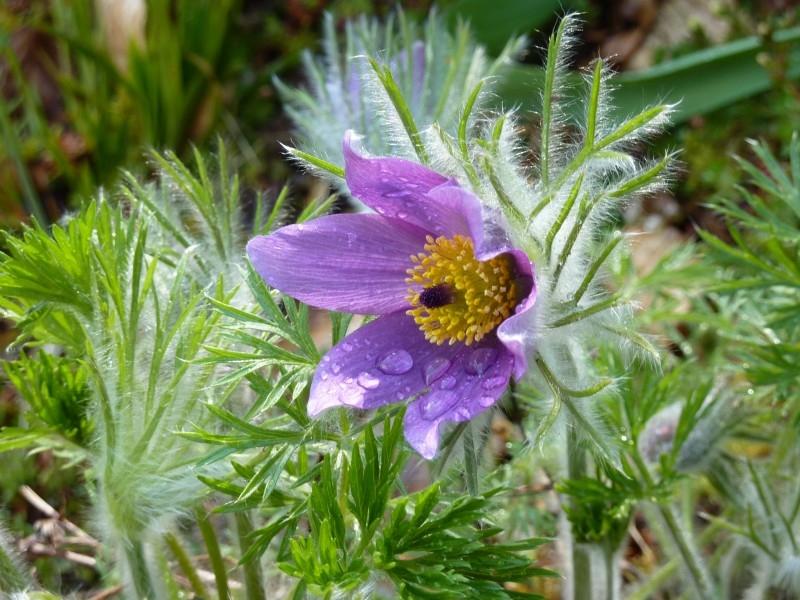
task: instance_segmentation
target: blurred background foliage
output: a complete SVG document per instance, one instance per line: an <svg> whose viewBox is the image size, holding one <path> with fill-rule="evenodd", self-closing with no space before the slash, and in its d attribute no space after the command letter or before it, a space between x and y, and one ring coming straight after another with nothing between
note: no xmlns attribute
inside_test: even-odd
<svg viewBox="0 0 800 600"><path fill-rule="evenodd" d="M184 0L10 0L0 8L0 220L9 227L31 215L52 222L99 186L112 186L124 168L141 172L144 152L149 147L172 149L183 157L193 144L203 148L218 135L239 153L246 182L263 187L281 182L290 174L279 160L280 143L292 140L273 82L276 75L295 85L303 80L298 64L303 50L317 51L323 12L333 11L339 24L355 14L387 15L394 3L362 0L294 0L287 2ZM735 179L728 154L748 152L742 141L749 137L765 138L775 149L785 144L798 124L800 57L797 11L782 0L691 2L684 0L571 0L567 2L511 0L489 3L478 0L443 0L437 6L451 24L465 19L491 55L498 53L513 33L529 35L529 51L502 77L497 104L535 108L540 95L542 44L563 10L580 10L587 24L575 66L581 68L598 54L610 59L621 74L615 99L619 113L630 114L656 100L680 101L676 125L663 144L686 149L681 158L687 163L675 196L679 208L672 221L704 220L695 211L711 194L729 189ZM424 15L434 3L428 0L403 3L412 18Z"/></svg>
<svg viewBox="0 0 800 600"><path fill-rule="evenodd" d="M655 194L626 212L630 230L651 233L638 244L632 265L620 265L620 280L630 271L646 274L638 283L651 309L641 315L666 340L671 360L730 369L731 386L745 385L751 397L736 408L766 418L771 407L795 426L777 434L776 464L793 441L800 415L796 395L799 266L796 261L800 161L792 133L800 129L800 26L797 8L788 0L493 0L441 0L435 4L449 23L468 20L478 41L495 55L513 33L529 36L528 52L502 76L495 102L536 109L542 80L542 50L558 16L566 10L581 10L586 25L575 60L575 80L597 54L610 59L620 74L616 99L618 113L630 114L658 100L681 101L675 124L656 144L682 151L672 190ZM333 12L339 25L352 15L388 15L396 3L373 0L289 0L283 3L242 0L7 0L0 9L0 228L15 230L32 217L43 223L54 222L89 198L98 186L110 188L127 172L147 177L147 149L173 150L179 158L190 158L194 146L207 151L221 138L233 152L244 188L277 190L288 179L296 193L286 201L303 204L320 190L311 178L281 159L281 144L293 137L274 85L275 76L293 85L302 84L301 53L318 50L324 12ZM92 424L83 418L86 376L81 366L40 354L10 363L2 377L12 384L0 389L0 426L57 427L78 448L92 435ZM39 514L17 491L27 483L64 514L79 515L84 504L77 470L65 470L58 449L47 453L6 455L0 485L0 502L10 510L9 525L17 535L33 535ZM556 520L547 499L550 482L509 462L523 445L519 425L526 409L515 400L492 426L498 483L514 483L521 492L509 502L509 528L533 526L522 535L553 535ZM608 492L574 480L560 491L598 499L572 518L598 528L618 528L614 519L597 524L596 514L612 513L627 524L629 506L615 506L612 501L645 492L625 488L630 482L608 478ZM40 580L50 588L79 589L96 585L98 573L60 559L40 558L35 561ZM715 517L727 492L720 483L690 490L670 462L674 480L652 484L680 486L687 505L698 505ZM630 573L654 568L649 528L633 527L642 537L623 551ZM737 432L737 455L763 457L768 440L745 429ZM741 312L742 280L764 291L766 300L756 313ZM707 258L724 267L723 278L706 262L681 261L673 250L696 242ZM402 3L411 18L424 16L434 3L429 0ZM623 403L642 396L640 389L623 389ZM15 335L0 324L0 348ZM30 406L24 415L16 391L23 392ZM668 405L669 393L664 394L652 409ZM736 218L740 226L726 227L725 216ZM536 121L527 124L535 141ZM677 444L671 461L679 462Z"/></svg>

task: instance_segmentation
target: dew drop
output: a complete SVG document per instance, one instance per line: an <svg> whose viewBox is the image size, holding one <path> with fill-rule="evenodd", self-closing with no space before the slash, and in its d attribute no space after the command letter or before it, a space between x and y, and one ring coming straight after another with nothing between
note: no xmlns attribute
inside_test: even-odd
<svg viewBox="0 0 800 600"><path fill-rule="evenodd" d="M361 396L360 394L344 393L340 397L342 404L358 408L362 407L360 405Z"/></svg>
<svg viewBox="0 0 800 600"><path fill-rule="evenodd" d="M377 366L383 372L390 375L399 375L409 372L413 366L413 359L407 351L398 349L389 352L382 356L378 361Z"/></svg>
<svg viewBox="0 0 800 600"><path fill-rule="evenodd" d="M397 218L404 220L408 218L408 213L404 211L401 211L396 214Z"/></svg>
<svg viewBox="0 0 800 600"><path fill-rule="evenodd" d="M427 363L424 368L424 378L426 385L429 385L440 378L449 368L451 364L451 361L445 358L437 357Z"/></svg>
<svg viewBox="0 0 800 600"><path fill-rule="evenodd" d="M483 347L473 351L469 358L465 368L466 372L475 375L482 375L493 363L496 356L496 352L494 348Z"/></svg>
<svg viewBox="0 0 800 600"><path fill-rule="evenodd" d="M342 347L343 351L348 352L352 351L353 350L353 346L352 344L348 342L344 342L342 345Z"/></svg>
<svg viewBox="0 0 800 600"><path fill-rule="evenodd" d="M370 390L376 389L381 383L380 379L374 375L366 371L359 374L357 378L357 383L365 389Z"/></svg>
<svg viewBox="0 0 800 600"><path fill-rule="evenodd" d="M343 381L347 384L352 384L354 380L352 377L348 377Z"/></svg>
<svg viewBox="0 0 800 600"><path fill-rule="evenodd" d="M469 411L466 407L462 407L456 410L455 415L458 421L463 421L468 420L472 417Z"/></svg>
<svg viewBox="0 0 800 600"><path fill-rule="evenodd" d="M445 376L441 381L439 385L441 389L448 390L452 389L456 386L457 382L456 378L452 376Z"/></svg>
<svg viewBox="0 0 800 600"><path fill-rule="evenodd" d="M482 407L487 408L491 406L495 403L495 398L492 397L487 395L484 395L479 398L478 402Z"/></svg>
<svg viewBox="0 0 800 600"><path fill-rule="evenodd" d="M323 381L328 379L329 377L328 373L326 371L322 371L321 374L321 378Z"/></svg>
<svg viewBox="0 0 800 600"><path fill-rule="evenodd" d="M484 390L491 390L503 386L507 381L507 379L503 377L493 377L487 379L482 382L482 386Z"/></svg>
<svg viewBox="0 0 800 600"><path fill-rule="evenodd" d="M331 370L334 375L338 374L341 372L342 366L340 363L334 362L331 366Z"/></svg>
<svg viewBox="0 0 800 600"><path fill-rule="evenodd" d="M454 392L443 390L438 390L431 393L422 401L421 408L422 417L428 420L435 419L444 413L456 403L457 396Z"/></svg>
<svg viewBox="0 0 800 600"><path fill-rule="evenodd" d="M399 391L397 392L396 392L395 396L397 400L402 400L405 398L405 394L403 392Z"/></svg>

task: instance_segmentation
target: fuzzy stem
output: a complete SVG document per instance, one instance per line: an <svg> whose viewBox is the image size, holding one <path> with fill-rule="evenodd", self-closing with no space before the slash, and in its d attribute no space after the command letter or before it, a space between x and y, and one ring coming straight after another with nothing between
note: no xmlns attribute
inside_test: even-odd
<svg viewBox="0 0 800 600"><path fill-rule="evenodd" d="M525 217L519 210L508 195L499 179L493 169L490 161L484 160L482 164L491 184L495 191L502 208L506 216L521 226L525 226Z"/></svg>
<svg viewBox="0 0 800 600"><path fill-rule="evenodd" d="M581 299L596 275L601 266L623 238L623 234L617 230L613 235L599 256L594 260L578 288L575 292L572 301L576 305Z"/></svg>
<svg viewBox="0 0 800 600"><path fill-rule="evenodd" d="M606 596L606 600L615 600L616 596L616 587L615 582L617 574L615 553L613 548L608 547L608 545L604 545L603 552L603 556L605 568Z"/></svg>
<svg viewBox="0 0 800 600"><path fill-rule="evenodd" d="M570 19L566 16L560 23L555 35L551 36L548 45L542 108L541 145L541 178L545 186L549 183L549 162L554 121L553 114L553 100L556 83L557 72L559 65L559 54L563 46L563 41Z"/></svg>
<svg viewBox="0 0 800 600"><path fill-rule="evenodd" d="M199 598L207 598L208 594L189 556L184 549L175 535L168 532L165 536L165 542L175 557L181 569L188 580L195 595Z"/></svg>
<svg viewBox="0 0 800 600"><path fill-rule="evenodd" d="M680 526L671 506L666 506L659 504L657 507L687 569L690 575L691 580L699 598L708 598L712 596L710 578L697 550L686 536ZM645 483L650 487L654 488L655 484L647 466L637 448L633 448L631 455Z"/></svg>
<svg viewBox="0 0 800 600"><path fill-rule="evenodd" d="M573 600L593 600L592 571L592 563L590 554L586 545L578 543L572 531L571 523L569 529L572 564L571 578ZM567 471L569 479L580 479L586 475L586 455L584 450L580 447L575 430L571 428L566 435ZM576 498L571 502L579 502Z"/></svg>
<svg viewBox="0 0 800 600"><path fill-rule="evenodd" d="M421 163L428 164L429 159L414 119L413 115L395 81L391 71L388 67L381 66L376 60L370 58L369 62L392 103Z"/></svg>
<svg viewBox="0 0 800 600"><path fill-rule="evenodd" d="M477 458L474 445L472 428L468 423L464 431L464 439L463 443L464 447L465 467L465 477L468 491L470 495L477 496L479 492L477 469Z"/></svg>
<svg viewBox="0 0 800 600"><path fill-rule="evenodd" d="M130 541L125 543L124 552L124 556L131 579L137 598L144 600L155 598L154 591L149 571L144 553L144 548L142 543L137 541Z"/></svg>
<svg viewBox="0 0 800 600"><path fill-rule="evenodd" d="M285 151L295 159L306 162L317 168L327 172L337 177L341 178L345 178L345 172L343 168L321 158L292 147L285 146Z"/></svg>
<svg viewBox="0 0 800 600"><path fill-rule="evenodd" d="M621 294L615 294L595 304L567 315L548 325L552 328L557 328L572 324L598 313L613 307L622 301Z"/></svg>
<svg viewBox="0 0 800 600"><path fill-rule="evenodd" d="M634 590L627 596L627 600L647 600L655 596L661 587L671 579L679 568L681 560L677 557L674 557L652 574L647 580ZM710 542L719 531L727 528L723 521L720 519L712 522L700 535L698 540L701 544ZM743 532L739 535L746 535Z"/></svg>
<svg viewBox="0 0 800 600"><path fill-rule="evenodd" d="M480 189L480 183L477 174L470 158L467 134L469 120L485 80L481 80L475 87L468 98L465 105L459 122L458 133L458 143L461 156L465 171L472 185L476 192Z"/></svg>
<svg viewBox="0 0 800 600"><path fill-rule="evenodd" d="M572 574L572 596L573 600L598 600L593 593L592 576L592 564L591 555L588 548L584 545L577 543L573 536L572 543L572 561L573 565Z"/></svg>
<svg viewBox="0 0 800 600"><path fill-rule="evenodd" d="M30 585L29 579L21 570L17 561L11 544L4 531L0 528L0 594L9 594L13 592L21 591Z"/></svg>
<svg viewBox="0 0 800 600"><path fill-rule="evenodd" d="M97 397L101 408L102 422L105 438L106 447L105 450L105 475L107 480L111 478L116 444L116 433L113 408L112 407L105 381L97 365L93 359L88 359L87 363L95 378L95 383L97 387Z"/></svg>
<svg viewBox="0 0 800 600"><path fill-rule="evenodd" d="M572 399L569 395L569 390L562 386L544 360L540 356L536 358L536 363L552 392L561 405L565 406L575 421L589 436L597 445L599 450L601 450L605 458L609 458L613 457L615 453L608 445L604 438L588 420L583 415L574 404ZM574 478L571 473L569 477Z"/></svg>
<svg viewBox="0 0 800 600"><path fill-rule="evenodd" d="M265 600L264 589L258 558L244 563L242 569L244 575L245 593L246 600ZM248 548L247 539L253 530L252 522L248 513L240 512L235 514L237 534L240 550L240 555L244 555Z"/></svg>
<svg viewBox="0 0 800 600"><path fill-rule="evenodd" d="M228 600L230 597L226 568L224 564L216 534L204 510L200 506L196 510L196 518L203 538L205 543L217 586L218 598L221 600Z"/></svg>

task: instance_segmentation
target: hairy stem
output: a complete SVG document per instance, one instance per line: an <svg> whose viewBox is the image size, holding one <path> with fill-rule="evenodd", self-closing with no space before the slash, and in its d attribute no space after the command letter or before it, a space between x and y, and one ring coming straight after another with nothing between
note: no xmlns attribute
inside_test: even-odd
<svg viewBox="0 0 800 600"><path fill-rule="evenodd" d="M127 568L131 578L131 582L136 593L136 597L145 600L155 598L154 591L144 552L144 548L142 543L138 541L130 541L125 543L124 558L127 564Z"/></svg>
<svg viewBox="0 0 800 600"><path fill-rule="evenodd" d="M711 597L711 581L706 567L702 561L699 553L690 540L683 532L671 506L659 504L657 508L677 548L681 558L690 576L692 584L700 598L706 598ZM648 486L653 487L655 484L647 466L639 453L638 449L634 449L631 455L643 479Z"/></svg>
<svg viewBox="0 0 800 600"><path fill-rule="evenodd" d="M473 438L472 428L468 423L464 431L464 437L465 473L467 488L471 496L475 496L479 493L477 470L478 464Z"/></svg>
<svg viewBox="0 0 800 600"><path fill-rule="evenodd" d="M226 568L224 564L216 534L205 512L201 507L196 508L196 518L203 538L205 543L217 586L218 598L221 600L228 600L230 595Z"/></svg>
<svg viewBox="0 0 800 600"><path fill-rule="evenodd" d="M253 560L245 562L242 566L245 588L245 596L247 600L265 600L264 589L258 558L254 558ZM237 534L240 550L240 555L244 555L248 548L248 544L247 539L253 530L252 522L248 513L240 512L235 514Z"/></svg>
<svg viewBox="0 0 800 600"><path fill-rule="evenodd" d="M593 600L592 571L592 565L591 556L586 545L578 543L572 531L572 525L569 529L572 565L571 582L573 600ZM568 479L580 479L586 475L586 453L579 445L577 435L574 429L570 429L565 439L566 445ZM574 498L571 502L578 502Z"/></svg>
<svg viewBox="0 0 800 600"><path fill-rule="evenodd" d="M207 598L208 594L192 562L190 557L180 543L175 534L169 533L165 535L165 542L175 557L184 575L189 582L193 592L198 598Z"/></svg>

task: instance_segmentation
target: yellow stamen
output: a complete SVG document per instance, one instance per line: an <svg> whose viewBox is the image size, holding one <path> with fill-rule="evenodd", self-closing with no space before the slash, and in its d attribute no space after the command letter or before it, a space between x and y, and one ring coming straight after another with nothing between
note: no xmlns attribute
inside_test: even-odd
<svg viewBox="0 0 800 600"><path fill-rule="evenodd" d="M462 342L469 345L480 340L511 315L517 301L517 291L512 263L508 256L501 255L482 262L475 257L472 241L466 237L456 234L453 238L439 237L435 239L429 235L423 252L410 257L413 266L407 270L409 277L405 280L409 286L408 299L413 308L408 311L428 340L438 344ZM452 302L442 306L428 307L421 303L420 295L423 291L443 285L449 287L452 292Z"/></svg>

